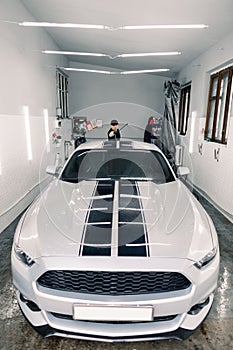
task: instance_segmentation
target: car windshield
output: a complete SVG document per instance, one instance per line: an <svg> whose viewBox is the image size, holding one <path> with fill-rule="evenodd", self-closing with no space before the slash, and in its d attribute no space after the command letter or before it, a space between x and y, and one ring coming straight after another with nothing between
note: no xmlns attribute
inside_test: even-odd
<svg viewBox="0 0 233 350"><path fill-rule="evenodd" d="M167 163L162 154L156 151L144 150L125 150L115 149L113 150L97 149L91 150L82 150L75 152L65 167L60 178L61 180L75 183L84 180L96 180L104 179L119 180L123 179L131 180L146 181L150 180L160 184L163 183L174 181L174 177Z"/></svg>

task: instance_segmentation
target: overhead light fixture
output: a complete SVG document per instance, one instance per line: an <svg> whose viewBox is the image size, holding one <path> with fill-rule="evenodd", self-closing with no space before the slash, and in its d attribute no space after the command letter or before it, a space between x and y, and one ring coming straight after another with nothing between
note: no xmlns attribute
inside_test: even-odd
<svg viewBox="0 0 233 350"><path fill-rule="evenodd" d="M86 56L101 57L107 57L111 59L121 58L140 57L160 56L166 56L179 55L182 53L177 51L171 52L164 52L144 53L135 53L125 54L121 54L114 56L106 54L100 53L80 52L72 51L52 50L43 50L42 53L49 54L68 55Z"/></svg>
<svg viewBox="0 0 233 350"><path fill-rule="evenodd" d="M159 72L165 72L171 70L169 69L165 68L167 69L152 69L144 70L128 71L123 71L119 73L123 75L134 74L148 73Z"/></svg>
<svg viewBox="0 0 233 350"><path fill-rule="evenodd" d="M112 27L103 25L87 24L69 23L65 23L43 22L31 22L23 21L25 22L21 22L17 23L21 26L40 27L68 28L87 29L99 29L103 30L103 29L111 31L122 30L133 30L156 29L203 29L208 28L208 25L204 24L163 24L141 25L128 25L117 27Z"/></svg>
<svg viewBox="0 0 233 350"><path fill-rule="evenodd" d="M103 57L107 57L110 56L105 54L99 53L92 53L84 52L68 51L63 51L47 50L43 50L42 53L48 54L52 54L69 55L86 56Z"/></svg>
<svg viewBox="0 0 233 350"><path fill-rule="evenodd" d="M85 72L94 73L104 74L111 75L126 75L133 74L148 73L165 72L171 70L167 68L157 69L138 70L132 71L110 71L96 70L77 68L70 68L60 67L63 69L67 71Z"/></svg>
<svg viewBox="0 0 233 350"><path fill-rule="evenodd" d="M134 30L141 29L139 30L148 29L204 29L208 27L208 25L204 24L162 24L160 25L139 25L123 26L119 29L128 30Z"/></svg>
<svg viewBox="0 0 233 350"><path fill-rule="evenodd" d="M159 56L163 56L180 55L181 53L182 52L175 51L173 52L162 52L146 53L139 53L125 54L121 54L114 57L112 58L123 58L138 57L142 57Z"/></svg>
<svg viewBox="0 0 233 350"><path fill-rule="evenodd" d="M66 28L70 28L87 29L107 29L107 27L103 25L82 24L68 23L61 23L43 22L20 22L18 23L20 26L24 26L41 27L53 27Z"/></svg>
<svg viewBox="0 0 233 350"><path fill-rule="evenodd" d="M106 74L112 74L113 72L101 70L84 69L80 68L81 69L77 68L63 68L65 67L61 68L67 71L85 72L93 73Z"/></svg>

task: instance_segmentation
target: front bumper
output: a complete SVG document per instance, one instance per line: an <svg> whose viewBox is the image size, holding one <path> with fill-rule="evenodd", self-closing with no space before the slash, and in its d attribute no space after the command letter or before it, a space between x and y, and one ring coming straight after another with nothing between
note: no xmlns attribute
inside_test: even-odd
<svg viewBox="0 0 233 350"><path fill-rule="evenodd" d="M51 335L81 339L112 342L139 341L172 338L185 339L196 330L209 313L213 300L213 293L217 285L219 261L219 255L216 256L211 265L202 271L195 268L189 261L172 259L163 264L166 271L174 271L174 265L177 271L185 275L193 284L184 291L155 294L118 296L116 297L96 295L71 293L51 290L37 285L36 281L41 274L48 270L61 268L60 259L55 260L51 258L41 261L30 268L26 267L12 254L12 264L13 282L15 286L18 302L24 315L31 325L41 334L47 337ZM143 322L109 322L81 321L72 319L73 305L77 303L111 305L151 305L154 310L154 320ZM87 269L94 266L96 270L101 270L104 265L107 270L106 262L96 259L95 264L82 258L79 262L79 269ZM151 266L162 266L162 261L152 258L138 263L143 270L151 270ZM118 260L117 269L137 269L135 262L131 262L126 265L124 260ZM74 260L63 258L62 263L62 269L74 269ZM197 312L189 313L193 306L202 303Z"/></svg>
<svg viewBox="0 0 233 350"><path fill-rule="evenodd" d="M22 312L27 320L36 331L44 337L55 336L88 340L112 342L147 341L151 340L168 339L172 338L182 340L188 338L204 320L207 316L210 310L213 300L213 293L209 296L207 305L196 315L183 314L175 316L172 320L168 321L163 320L157 321L155 317L155 322L131 323L129 322L120 324L108 322L109 323L99 322L90 322L71 320L71 316L65 314L63 319L60 315L56 315L52 313L43 311L31 311L26 304L22 302L19 292L17 290L17 298Z"/></svg>

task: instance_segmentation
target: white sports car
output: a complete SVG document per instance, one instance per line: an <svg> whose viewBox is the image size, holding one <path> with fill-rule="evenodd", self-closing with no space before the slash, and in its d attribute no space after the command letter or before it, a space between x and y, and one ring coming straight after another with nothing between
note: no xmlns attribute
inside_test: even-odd
<svg viewBox="0 0 233 350"><path fill-rule="evenodd" d="M212 305L218 278L219 264L219 251L217 233L210 218L197 200L173 171L161 151L155 145L129 140L87 142L78 147L72 154L61 171L28 209L21 219L16 230L12 251L12 272L19 305L25 317L38 332L45 336L53 335L100 341L137 341L170 338L185 339L201 324L206 317ZM47 172L55 174L53 167L48 167Z"/></svg>

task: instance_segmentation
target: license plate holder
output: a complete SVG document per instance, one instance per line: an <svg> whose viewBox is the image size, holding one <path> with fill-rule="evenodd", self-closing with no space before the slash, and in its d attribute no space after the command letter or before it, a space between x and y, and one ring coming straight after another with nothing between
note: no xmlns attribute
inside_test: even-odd
<svg viewBox="0 0 233 350"><path fill-rule="evenodd" d="M73 319L76 320L102 321L146 321L152 321L154 316L154 308L150 305L140 306L130 305L110 305L88 304L73 304Z"/></svg>

